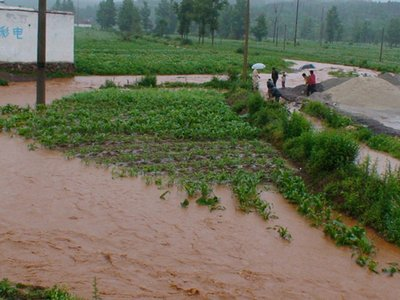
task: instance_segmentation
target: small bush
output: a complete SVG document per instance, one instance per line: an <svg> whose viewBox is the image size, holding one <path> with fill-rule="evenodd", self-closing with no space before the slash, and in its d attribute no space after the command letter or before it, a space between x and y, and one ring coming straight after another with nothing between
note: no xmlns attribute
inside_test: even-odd
<svg viewBox="0 0 400 300"><path fill-rule="evenodd" d="M248 103L249 112L251 115L256 113L261 110L264 105L265 102L261 95L258 93L252 93L250 96Z"/></svg>
<svg viewBox="0 0 400 300"><path fill-rule="evenodd" d="M137 84L138 86L145 87L156 87L157 83L157 80L156 75L146 75L140 79Z"/></svg>
<svg viewBox="0 0 400 300"><path fill-rule="evenodd" d="M234 82L238 81L239 77L239 72L236 70L232 68L231 68L227 71L228 75L229 81Z"/></svg>
<svg viewBox="0 0 400 300"><path fill-rule="evenodd" d="M358 144L346 135L333 132L326 132L318 133L315 137L315 143L313 147L308 165L312 171L318 172L323 171L330 171L348 166L353 164L355 159L357 156L359 148Z"/></svg>
<svg viewBox="0 0 400 300"><path fill-rule="evenodd" d="M311 132L306 132L300 136L288 140L284 143L283 148L284 152L292 159L299 162L305 162L310 158L313 147L315 143L315 135Z"/></svg>
<svg viewBox="0 0 400 300"><path fill-rule="evenodd" d="M243 54L244 52L244 48L242 47L238 47L240 48L237 48L235 52L239 54Z"/></svg>
<svg viewBox="0 0 400 300"><path fill-rule="evenodd" d="M357 129L353 134L357 140L364 142L369 140L373 135L372 131L369 129L365 127L361 127Z"/></svg>
<svg viewBox="0 0 400 300"><path fill-rule="evenodd" d="M100 87L100 89L117 88L117 84L114 83L114 81L110 80L107 79L104 84L103 83Z"/></svg>
<svg viewBox="0 0 400 300"><path fill-rule="evenodd" d="M306 132L309 132L312 128L312 126L310 122L304 118L301 114L294 112L291 116L284 124L284 135L285 139L296 137L297 137L301 135Z"/></svg>
<svg viewBox="0 0 400 300"><path fill-rule="evenodd" d="M0 86L8 86L8 81L0 78Z"/></svg>
<svg viewBox="0 0 400 300"><path fill-rule="evenodd" d="M247 112L248 107L247 100L238 100L232 105L231 109L236 113L240 115L242 114L246 114Z"/></svg>
<svg viewBox="0 0 400 300"><path fill-rule="evenodd" d="M186 38L181 40L181 45L193 45L193 41L190 39Z"/></svg>

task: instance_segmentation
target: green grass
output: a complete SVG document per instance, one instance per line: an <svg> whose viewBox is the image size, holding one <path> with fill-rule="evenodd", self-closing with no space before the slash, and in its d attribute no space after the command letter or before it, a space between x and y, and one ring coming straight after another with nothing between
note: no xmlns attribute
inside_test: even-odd
<svg viewBox="0 0 400 300"><path fill-rule="evenodd" d="M76 46L75 53L77 72L85 74L207 74L227 73L231 69L240 70L242 66L242 55L235 52L242 42L234 41L213 47L208 44L202 45L195 44L182 46L178 40L166 40L148 37L136 39L132 41L123 41L117 34L89 29L76 29ZM275 66L281 69L287 65L279 58L266 55L264 50L251 54L249 64L262 61L271 66Z"/></svg>
<svg viewBox="0 0 400 300"><path fill-rule="evenodd" d="M257 130L244 122L225 105L223 95L213 91L197 89L176 91L149 89L131 90L105 89L88 93L74 95L62 101L56 101L50 106L41 108L36 111L32 110L24 110L20 113L9 117L3 125L5 129L17 127L19 134L29 138L34 138L47 147L57 147L94 142L104 142L109 136L124 134L128 135L141 134L151 134L164 138L205 140L254 138L257 134Z"/></svg>
<svg viewBox="0 0 400 300"><path fill-rule="evenodd" d="M13 283L6 279L2 279L0 282L0 299L11 300L67 300L76 300L80 299L68 293L65 289L55 286L51 288L45 288L37 286L26 285L22 284L17 284Z"/></svg>
<svg viewBox="0 0 400 300"><path fill-rule="evenodd" d="M236 40L218 40L213 47L207 38L204 45L195 42L191 45L182 45L179 38L164 39L149 37L138 38L131 41L124 41L115 33L89 29L77 28L75 34L75 52L77 72L83 74L209 74L226 73L232 69L240 71L242 67L243 57L239 50L244 42ZM274 66L281 70L287 70L288 65L282 61L286 58L349 65L375 69L383 71L400 72L400 54L397 48L385 48L383 61L379 63L379 47L375 45L338 43L320 45L316 42L308 41L301 41L300 45L295 47L289 42L284 50L281 42L278 46L271 42L260 42L250 41L249 48L249 65L258 62L266 63L267 67L263 72L269 73Z"/></svg>
<svg viewBox="0 0 400 300"><path fill-rule="evenodd" d="M375 134L370 130L355 123L349 118L340 114L322 103L314 101L309 101L302 106L302 111L309 115L324 121L325 126L336 129L343 129L350 132L355 139L368 145L372 149L385 152L398 159L400 159L400 139L399 137L382 134ZM348 131L345 127L352 125Z"/></svg>
<svg viewBox="0 0 400 300"><path fill-rule="evenodd" d="M338 209L356 218L363 224L373 227L387 240L395 243L400 246L400 171L394 172L388 172L383 176L379 176L369 161L358 167L354 162L358 149L358 144L354 136L357 132L360 139L372 139L377 138L369 135L364 131L355 129L349 132L339 128L348 125L350 120L318 103L308 103L305 109L314 115L331 122L340 129L333 129L322 132L311 132L306 120L301 115L293 114L291 117L278 106L268 103L264 103L255 110L249 110L248 119L261 130L261 134L266 137L286 154L299 167L303 169L302 174L311 190L323 193L321 197ZM296 198L295 202L301 209L305 204L305 211L308 211L308 201L303 202L306 186L295 180L286 179L289 183L284 185L283 194L287 199ZM386 137L392 144L397 140L393 137ZM359 263L367 263L362 255ZM305 196L312 200L313 196ZM318 210L322 207L317 203ZM347 235L347 229L343 232ZM375 264L371 263L371 267Z"/></svg>

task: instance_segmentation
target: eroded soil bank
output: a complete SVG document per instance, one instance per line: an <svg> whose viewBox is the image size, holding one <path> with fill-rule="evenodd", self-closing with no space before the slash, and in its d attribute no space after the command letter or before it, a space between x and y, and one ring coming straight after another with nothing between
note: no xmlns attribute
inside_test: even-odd
<svg viewBox="0 0 400 300"><path fill-rule="evenodd" d="M275 212L279 219L266 223L254 214L246 215L238 211L230 192L225 188L216 188L216 194L221 197L226 210L210 212L192 202L186 210L178 204L186 197L184 192L171 187L164 201L159 196L167 190L147 185L140 179L113 179L109 170L84 165L78 160L66 160L60 153L46 150L28 151L26 142L0 134L0 149L0 275L11 280L47 286L64 282L74 293L87 298L91 297L93 277L97 277L97 285L104 299L133 299L154 298L183 299L192 294L198 299L397 299L400 292L399 277L390 278L385 275L375 275L352 262L350 249L338 248L318 230L313 228L280 196L272 192L264 192L261 197L273 203ZM400 250L377 239L379 262L400 261ZM266 228L280 225L288 228L293 237L292 243L282 240L274 230Z"/></svg>

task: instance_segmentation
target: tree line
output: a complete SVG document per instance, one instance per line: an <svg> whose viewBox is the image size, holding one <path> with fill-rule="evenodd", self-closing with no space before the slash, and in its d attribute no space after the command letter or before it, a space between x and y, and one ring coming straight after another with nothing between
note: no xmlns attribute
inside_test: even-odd
<svg viewBox="0 0 400 300"><path fill-rule="evenodd" d="M152 7L144 0L135 3L131 0L123 0L122 4L116 3L112 0L102 0L99 5L96 14L96 20L103 29L113 28L117 26L126 38L143 34L154 34L160 36L179 34L183 40L188 39L189 35L197 35L199 43L203 43L205 37L210 37L213 44L216 37L235 39L242 39L244 34L244 13L246 5L246 0L161 0L157 3L152 2ZM395 12L400 10L400 3L377 3L358 1L353 2L339 1L300 0L300 8L298 30L300 39L325 41L329 43L337 41L344 41L362 43L378 43L381 39L382 28L385 28L385 39L390 46L400 46L400 16ZM251 6L251 33L253 38L259 41L270 38L274 41L283 38L284 32L289 40L294 35L295 1L290 1L256 6Z"/></svg>

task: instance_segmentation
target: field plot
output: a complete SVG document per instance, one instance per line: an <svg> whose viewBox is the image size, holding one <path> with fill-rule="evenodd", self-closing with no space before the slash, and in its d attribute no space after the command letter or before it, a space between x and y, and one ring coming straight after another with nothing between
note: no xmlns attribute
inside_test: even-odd
<svg viewBox="0 0 400 300"><path fill-rule="evenodd" d="M241 51L242 45L241 41L225 41L213 47L209 44L181 46L179 39L175 40L171 39L167 40L147 37L136 39L132 41L122 41L118 35L94 30L78 29L76 33L76 65L78 73L104 75L153 74L211 74L226 73L230 70L238 70L242 67L243 55ZM275 66L281 69L285 67L286 63L276 55L271 56L263 49L251 52L250 63L261 61L266 63L269 67Z"/></svg>
<svg viewBox="0 0 400 300"><path fill-rule="evenodd" d="M124 175L150 174L162 177L177 178L181 180L200 181L204 184L217 183L231 183L238 172L248 172L256 175L258 183L262 179L267 179L274 165L273 160L277 155L269 144L256 139L258 130L240 119L224 102L223 96L219 92L197 89L173 91L158 89L144 89L131 91L114 89L108 89L93 92L78 94L56 102L49 106L36 111L12 106L3 107L3 114L11 114L2 122L5 129L15 128L20 135L34 139L47 147L61 149L71 155L116 168L114 172ZM192 183L191 187L186 183L187 190L200 187L198 183Z"/></svg>
<svg viewBox="0 0 400 300"><path fill-rule="evenodd" d="M257 139L258 131L232 112L219 92L200 89L178 90L149 89L129 90L108 89L89 93L77 94L37 110L8 106L1 107L3 128L33 139L50 148L66 151L70 155L116 167L115 175L150 174L158 187L139 179L113 180L109 171L85 166L77 160L67 161L56 151L41 149L31 152L39 146L35 142L28 144L1 136L1 167L10 172L0 174L0 190L4 192L3 208L1 212L2 238L0 245L1 259L8 257L0 266L0 271L12 280L49 286L62 281L74 292L89 299L94 276L102 297L108 299L156 298L185 299L190 296L202 298L263 298L267 294L274 298L323 298L334 299L353 294L372 299L383 295L391 299L399 293L396 281L373 274L351 262L349 251L334 247L321 231L311 227L284 199L273 191L259 193L255 187L259 182L267 182L278 163L277 154L267 143ZM284 177L280 184L289 186L287 198L300 202L304 215L313 214L323 204L318 197L308 197L299 181ZM368 243L362 230L349 230L334 219L327 223L333 233L355 247L360 235L364 244ZM380 255L383 262L399 260L397 249L390 248ZM164 176L180 178L183 191L164 183ZM232 190L218 186L214 188L215 196L210 195L210 183L232 183ZM195 193L208 196L198 199L197 204L207 205L209 209L192 209ZM237 206L245 211L257 211L263 218L237 212ZM281 239L287 227L294 240ZM273 214L280 218L266 222ZM339 226L342 232L336 232L332 225ZM369 290L364 286L377 286Z"/></svg>
<svg viewBox="0 0 400 300"><path fill-rule="evenodd" d="M75 52L77 72L83 74L111 75L146 74L150 73L163 74L211 74L226 73L231 70L239 71L242 67L243 59L242 49L243 45L242 41L232 40L217 40L213 47L207 38L205 44L198 44L193 37L193 45L181 45L179 38L171 38L165 39L149 37L138 38L131 41L122 41L118 35L91 29L78 28L76 32L76 47ZM380 45L338 43L326 44L321 47L318 42L302 41L295 47L289 42L283 50L283 42L276 45L270 41L260 42L250 41L249 48L249 64L260 62L266 64L265 73L270 73L272 67L277 67L278 70L285 70L288 66L284 59L294 59L339 64L372 69L388 72L399 72L400 68L399 58L400 54L397 48L385 48L382 62L379 61Z"/></svg>

